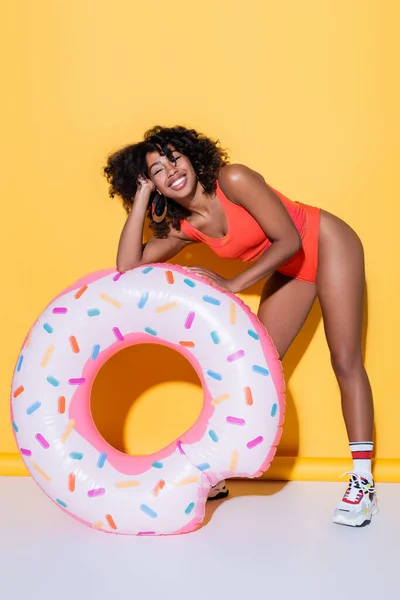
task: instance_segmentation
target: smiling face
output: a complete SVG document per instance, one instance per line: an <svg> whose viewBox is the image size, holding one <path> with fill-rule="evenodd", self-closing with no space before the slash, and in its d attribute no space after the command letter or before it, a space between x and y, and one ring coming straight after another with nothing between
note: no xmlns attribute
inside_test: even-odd
<svg viewBox="0 0 400 600"><path fill-rule="evenodd" d="M159 191L165 196L174 200L179 203L180 199L187 198L195 193L198 182L194 169L189 159L181 153L171 148L172 152L172 157L171 159L164 155L160 155L157 151L146 154L149 177Z"/></svg>

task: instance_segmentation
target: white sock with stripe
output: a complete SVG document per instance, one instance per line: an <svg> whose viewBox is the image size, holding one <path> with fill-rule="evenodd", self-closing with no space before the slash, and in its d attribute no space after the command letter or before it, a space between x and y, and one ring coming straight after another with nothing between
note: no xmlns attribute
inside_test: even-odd
<svg viewBox="0 0 400 600"><path fill-rule="evenodd" d="M353 462L353 471L360 474L369 476L369 478L372 478L372 474L371 463L373 447L373 442L350 442L350 449L352 454Z"/></svg>

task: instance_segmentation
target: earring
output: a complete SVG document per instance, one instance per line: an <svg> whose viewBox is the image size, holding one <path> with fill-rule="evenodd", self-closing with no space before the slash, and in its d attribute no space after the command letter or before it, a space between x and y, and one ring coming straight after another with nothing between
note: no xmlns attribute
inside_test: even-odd
<svg viewBox="0 0 400 600"><path fill-rule="evenodd" d="M167 204L167 200L164 195L163 195L158 192L154 199L152 203L151 212L152 218L155 223L161 223L164 219L166 215L168 206Z"/></svg>

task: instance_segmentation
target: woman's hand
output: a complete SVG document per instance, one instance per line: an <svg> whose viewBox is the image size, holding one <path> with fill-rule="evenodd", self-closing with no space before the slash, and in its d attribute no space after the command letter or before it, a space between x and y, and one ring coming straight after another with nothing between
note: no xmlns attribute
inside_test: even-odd
<svg viewBox="0 0 400 600"><path fill-rule="evenodd" d="M148 179L141 175L138 179L138 187L137 189L136 196L141 195L145 195L149 197L151 193L155 191L155 185L152 181Z"/></svg>
<svg viewBox="0 0 400 600"><path fill-rule="evenodd" d="M185 269L197 276L201 277L208 281L208 283L215 287L219 288L226 292L231 293L235 293L234 284L234 280L224 278L214 272L205 269L201 267L190 266L192 267L185 267Z"/></svg>

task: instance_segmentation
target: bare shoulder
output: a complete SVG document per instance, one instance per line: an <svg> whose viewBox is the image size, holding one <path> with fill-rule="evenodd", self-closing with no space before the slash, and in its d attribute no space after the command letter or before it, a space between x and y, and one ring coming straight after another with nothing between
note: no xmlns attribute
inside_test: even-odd
<svg viewBox="0 0 400 600"><path fill-rule="evenodd" d="M218 180L219 185L223 193L230 199L235 202L235 197L237 194L238 188L242 188L246 186L250 186L255 183L259 184L261 182L266 183L262 175L245 165L241 164L229 164L222 167L219 173Z"/></svg>

